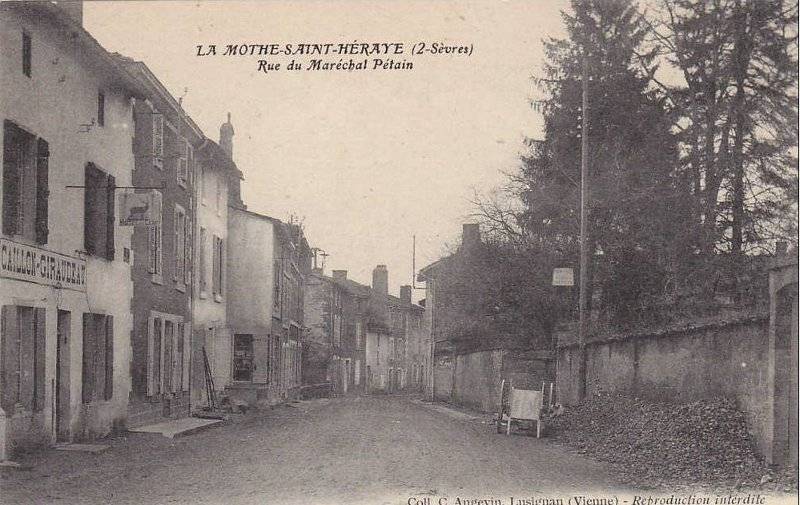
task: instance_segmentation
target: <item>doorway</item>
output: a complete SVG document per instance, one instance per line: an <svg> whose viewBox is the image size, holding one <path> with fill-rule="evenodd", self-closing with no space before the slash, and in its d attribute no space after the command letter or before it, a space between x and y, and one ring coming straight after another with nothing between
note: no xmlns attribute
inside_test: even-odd
<svg viewBox="0 0 800 505"><path fill-rule="evenodd" d="M56 335L57 339L56 354L56 377L55 420L56 442L69 442L70 435L70 335L71 315L70 311L58 310L57 317L57 328Z"/></svg>
<svg viewBox="0 0 800 505"><path fill-rule="evenodd" d="M253 359L254 355L253 344L253 335L249 334L234 334L233 381L244 382L252 382L253 378Z"/></svg>

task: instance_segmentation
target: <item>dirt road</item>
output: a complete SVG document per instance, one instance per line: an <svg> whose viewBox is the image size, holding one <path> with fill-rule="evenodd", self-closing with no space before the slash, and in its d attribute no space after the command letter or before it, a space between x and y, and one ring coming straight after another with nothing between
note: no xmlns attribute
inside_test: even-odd
<svg viewBox="0 0 800 505"><path fill-rule="evenodd" d="M35 467L29 472L2 470L0 500L4 503L130 503L153 504L179 503L328 504L374 503L436 505L443 496L449 505L457 504L456 499L500 499L507 505L512 495L519 500L577 491L598 493L613 488L613 478L598 464L568 452L543 438L498 435L485 419L455 414L400 397L356 397L306 401L251 414L234 423L176 440L148 434L131 434L111 441L112 449L100 455L48 451L30 458Z"/></svg>

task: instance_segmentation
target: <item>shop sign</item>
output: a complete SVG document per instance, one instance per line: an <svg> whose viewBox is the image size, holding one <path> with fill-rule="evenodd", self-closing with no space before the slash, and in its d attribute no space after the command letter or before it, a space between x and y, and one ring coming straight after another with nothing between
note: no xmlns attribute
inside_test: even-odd
<svg viewBox="0 0 800 505"><path fill-rule="evenodd" d="M32 246L20 244L6 239L0 239L0 277L10 278L30 282L80 291L86 291L86 261Z"/></svg>
<svg viewBox="0 0 800 505"><path fill-rule="evenodd" d="M120 223L121 226L154 226L161 224L162 204L162 195L158 190L139 191L134 192L128 191L119 193Z"/></svg>

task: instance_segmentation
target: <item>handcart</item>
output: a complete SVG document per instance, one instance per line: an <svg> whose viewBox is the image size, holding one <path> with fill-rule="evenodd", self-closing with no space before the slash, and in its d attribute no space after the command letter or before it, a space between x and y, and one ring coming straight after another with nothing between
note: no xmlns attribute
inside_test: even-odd
<svg viewBox="0 0 800 505"><path fill-rule="evenodd" d="M544 397L546 386L543 382L541 391L521 389L514 388L511 381L503 380L501 383L499 409L496 422L497 432L510 434L512 425L531 425L536 422L536 436L540 439L542 428L542 416L544 404ZM552 396L552 385L551 387L551 398Z"/></svg>

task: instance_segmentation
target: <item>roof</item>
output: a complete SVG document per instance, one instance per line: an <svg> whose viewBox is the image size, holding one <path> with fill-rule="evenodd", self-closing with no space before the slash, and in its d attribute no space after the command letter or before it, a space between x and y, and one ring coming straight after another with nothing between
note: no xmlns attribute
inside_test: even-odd
<svg viewBox="0 0 800 505"><path fill-rule="evenodd" d="M145 87L149 89L170 107L190 128L195 135L200 138L205 138L204 134L197 124L193 120L183 109L179 101L172 95L144 62L135 60L119 53L112 53L112 56L125 68L132 74L142 82Z"/></svg>
<svg viewBox="0 0 800 505"><path fill-rule="evenodd" d="M442 266L454 258L455 254L450 254L420 269L418 276L417 281L422 282L429 278L435 277L435 272Z"/></svg>
<svg viewBox="0 0 800 505"><path fill-rule="evenodd" d="M220 145L206 136L197 149L200 153L205 153L205 157L212 162L212 168L215 166L220 166L224 169L228 170L232 175L243 179L243 174L237 167L235 163L228 154Z"/></svg>
<svg viewBox="0 0 800 505"><path fill-rule="evenodd" d="M26 16L33 18L46 19L67 30L66 34L74 37L69 44L80 44L82 53L102 65L103 70L107 71L106 77L110 78L114 83L129 91L133 96L142 97L147 96L147 91L139 80L135 78L79 23L68 14L60 7L50 2L0 2L0 7L13 9Z"/></svg>

